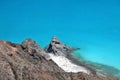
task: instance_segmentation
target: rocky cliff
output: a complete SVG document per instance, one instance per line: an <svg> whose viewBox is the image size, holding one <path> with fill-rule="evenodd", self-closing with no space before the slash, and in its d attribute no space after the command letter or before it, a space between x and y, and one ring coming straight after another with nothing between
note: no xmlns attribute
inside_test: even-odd
<svg viewBox="0 0 120 80"><path fill-rule="evenodd" d="M13 43L5 41L0 40L0 80L120 80L120 79L108 77L106 77L95 75L88 74L80 72L76 73L68 72L66 72L59 67L50 57L47 52L44 51L36 42L31 39L27 39L20 44ZM63 45L63 49L64 47L66 45ZM50 51L51 51L50 47L49 50ZM69 48L69 49L73 50L70 48ZM63 51L65 51L64 50L60 50ZM59 45L59 40L58 43ZM68 49L64 49L66 50ZM57 49L56 50L57 52Z"/></svg>
<svg viewBox="0 0 120 80"><path fill-rule="evenodd" d="M45 50L49 55L50 53L51 58L55 63L56 61L56 65L57 63L59 67L60 67L67 72L82 72L90 74L96 75L96 70L89 66L90 65L86 65L86 64L81 62L76 59L71 55L72 53L73 52L79 49L80 48L74 48L67 45L61 42L58 38L54 36L51 41L49 45L45 48ZM62 61L62 63L58 63L61 61Z"/></svg>
<svg viewBox="0 0 120 80"><path fill-rule="evenodd" d="M46 52L51 53L57 56L65 56L69 55L72 51L76 50L77 48L76 49L68 46L62 43L58 38L54 36L51 41L50 43L45 49Z"/></svg>

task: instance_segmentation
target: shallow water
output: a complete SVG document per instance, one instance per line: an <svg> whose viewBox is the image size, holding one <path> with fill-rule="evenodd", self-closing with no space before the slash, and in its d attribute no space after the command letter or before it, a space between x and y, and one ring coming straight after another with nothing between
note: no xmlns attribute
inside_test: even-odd
<svg viewBox="0 0 120 80"><path fill-rule="evenodd" d="M80 55L79 51L76 51L72 54L73 56L74 57L86 64L91 66L92 67L97 70L97 72L101 73L108 76L119 77L120 77L120 70L118 66L118 69L115 65L114 67L113 64L109 62L105 61L103 62L99 60L93 58L91 59L88 58L89 56L85 56L84 58L83 54L81 57L81 53ZM94 56L96 57L95 54ZM119 66L118 63L117 65ZM108 59L108 58L107 57L107 59ZM104 58L104 60L105 60L105 59ZM110 64L109 65L109 63L110 63ZM114 62L114 64L115 64L115 63ZM86 57L87 57L87 58L86 58Z"/></svg>
<svg viewBox="0 0 120 80"><path fill-rule="evenodd" d="M81 50L77 51L75 55L80 56L82 56L84 59L89 60L91 61L100 63L112 66L116 68L120 69L120 62L119 64L120 58L120 52L119 47L120 49L119 42L111 42L107 41L109 42L105 41L107 42L102 42L98 41L98 42L93 41L92 40L93 44L85 44L88 46L81 47Z"/></svg>

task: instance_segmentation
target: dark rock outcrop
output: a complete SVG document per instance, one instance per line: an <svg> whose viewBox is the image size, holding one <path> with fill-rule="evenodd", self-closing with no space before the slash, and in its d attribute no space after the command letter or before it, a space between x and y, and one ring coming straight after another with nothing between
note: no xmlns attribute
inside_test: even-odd
<svg viewBox="0 0 120 80"><path fill-rule="evenodd" d="M49 57L45 51L41 48L39 46L36 42L30 39L24 40L22 44L17 44L0 40L0 80L120 80L120 79L107 77L97 76L90 75L82 73L69 73L65 72L60 68L50 59L48 59Z"/></svg>
<svg viewBox="0 0 120 80"><path fill-rule="evenodd" d="M50 43L45 49L45 51L49 53L53 53L55 55L61 56L65 56L69 55L72 51L79 49L80 48L74 48L70 47L65 44L64 44L61 42L60 41L57 37L53 37Z"/></svg>
<svg viewBox="0 0 120 80"><path fill-rule="evenodd" d="M80 48L75 48L68 46L60 41L57 37L53 37L50 43L45 49L46 52L50 54L53 54L57 56L63 56L69 59L70 61L71 59L71 62L79 66L83 66L85 68L90 71L91 74L96 75L96 70L91 67L90 66L85 64L85 63L78 61L76 58L72 57L71 53L74 51L79 49Z"/></svg>

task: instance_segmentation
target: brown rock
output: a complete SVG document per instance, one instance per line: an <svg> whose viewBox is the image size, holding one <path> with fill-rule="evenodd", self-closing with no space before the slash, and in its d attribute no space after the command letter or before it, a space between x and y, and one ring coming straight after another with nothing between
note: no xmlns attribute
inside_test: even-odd
<svg viewBox="0 0 120 80"><path fill-rule="evenodd" d="M17 44L9 42L1 41L0 42L0 80L120 80L120 79L112 78L108 77L96 76L89 75L82 73L69 73L65 72L60 68L51 60L46 59L46 57L44 57L48 54L43 51L36 43L36 42L30 39L27 40L26 40L21 44Z"/></svg>

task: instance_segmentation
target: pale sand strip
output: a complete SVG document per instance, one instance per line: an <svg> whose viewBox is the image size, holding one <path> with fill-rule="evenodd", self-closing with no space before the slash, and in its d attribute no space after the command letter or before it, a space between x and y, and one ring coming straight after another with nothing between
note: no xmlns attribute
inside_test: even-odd
<svg viewBox="0 0 120 80"><path fill-rule="evenodd" d="M82 72L89 74L90 74L90 71L84 67L83 66L79 66L71 62L70 60L63 56L56 56L52 54L49 54L52 60L60 67L66 72L75 72L73 73Z"/></svg>

